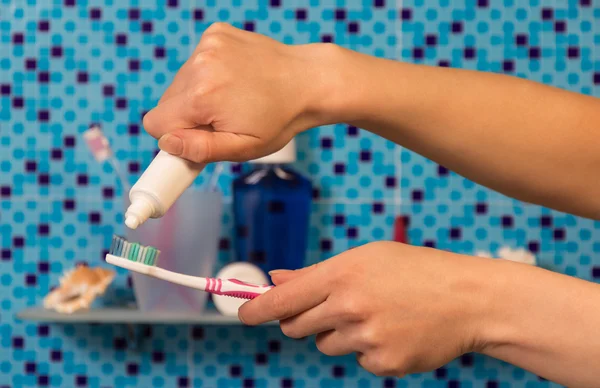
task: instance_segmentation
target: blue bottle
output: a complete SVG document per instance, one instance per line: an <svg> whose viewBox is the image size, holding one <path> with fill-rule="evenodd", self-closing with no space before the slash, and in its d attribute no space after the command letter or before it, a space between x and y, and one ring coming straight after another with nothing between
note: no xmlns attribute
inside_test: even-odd
<svg viewBox="0 0 600 388"><path fill-rule="evenodd" d="M285 165L296 161L295 141L293 140L280 151L266 157L252 161L255 167L252 171L234 180L233 185L233 199L235 250L239 261L251 262L266 272L276 269L297 269L303 267L305 263L312 195L312 187L310 181Z"/></svg>

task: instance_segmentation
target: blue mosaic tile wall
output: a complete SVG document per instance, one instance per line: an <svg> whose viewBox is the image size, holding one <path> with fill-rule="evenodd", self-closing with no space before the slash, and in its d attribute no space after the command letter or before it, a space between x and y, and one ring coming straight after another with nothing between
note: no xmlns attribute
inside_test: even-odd
<svg viewBox="0 0 600 388"><path fill-rule="evenodd" d="M144 339L137 349L125 327L102 325L39 325L17 321L15 312L38 303L64 270L79 262L102 266L102 254L113 232L122 232L122 193L111 166L95 162L79 135L92 123L101 124L132 183L153 156L157 143L142 132L141 116L153 106L208 24L221 20L290 43L330 41L373 55L421 63L509 73L588 94L600 95L600 64L594 52L599 43L600 4L587 0L522 1L460 0L319 0L302 1L280 0L161 0L0 0L0 387L56 386L61 387L345 387L548 387L553 385L517 368L489 358L469 354L432 373L409 376L403 380L377 378L357 367L353 357L332 358L320 355L311 339L297 341L284 338L277 328L154 326L141 329ZM531 249L545 267L589 280L600 280L600 223L517 202L481 187L421 157L353 127L338 125L313 130L299 137L299 170L312 177L316 188L310 235L309 263L321 260L357 244L391 237L394 216L405 214L412 243L468 253L507 245ZM230 184L242 167L233 164L218 182L226 198L220 263L231 260ZM133 298L125 272L121 272L105 303L122 303Z"/></svg>

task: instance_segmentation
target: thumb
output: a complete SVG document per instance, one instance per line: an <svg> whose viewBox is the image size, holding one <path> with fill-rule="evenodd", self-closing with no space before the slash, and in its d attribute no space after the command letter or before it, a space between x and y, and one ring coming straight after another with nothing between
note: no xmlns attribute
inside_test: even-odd
<svg viewBox="0 0 600 388"><path fill-rule="evenodd" d="M297 270L275 270L268 272L274 285L279 285L285 283L293 279L306 274L316 269L319 263Z"/></svg>
<svg viewBox="0 0 600 388"><path fill-rule="evenodd" d="M258 138L246 135L227 132L219 132L197 129L179 129L162 136L159 140L158 146L162 150L169 153L197 163L205 163L221 161L246 161L253 158L261 146L260 142Z"/></svg>

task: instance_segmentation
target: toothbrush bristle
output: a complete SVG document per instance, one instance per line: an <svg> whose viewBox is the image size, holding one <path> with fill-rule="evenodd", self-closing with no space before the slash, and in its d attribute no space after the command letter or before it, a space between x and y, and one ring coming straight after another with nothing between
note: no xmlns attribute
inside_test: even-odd
<svg viewBox="0 0 600 388"><path fill-rule="evenodd" d="M117 235L113 235L112 243L109 250L109 254L119 257L125 258L129 260L151 266L156 266L160 252L160 251L153 247L149 246L144 246L138 243L133 243L129 242L124 238Z"/></svg>

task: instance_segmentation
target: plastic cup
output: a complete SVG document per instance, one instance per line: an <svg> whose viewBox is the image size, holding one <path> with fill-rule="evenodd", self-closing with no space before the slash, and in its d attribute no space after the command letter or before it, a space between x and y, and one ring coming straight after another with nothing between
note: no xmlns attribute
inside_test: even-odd
<svg viewBox="0 0 600 388"><path fill-rule="evenodd" d="M172 271L193 276L212 277L217 257L222 217L222 196L220 192L201 191L190 188L184 192L162 218L150 219L135 230L127 229L126 236L128 241L156 247L161 251L157 266ZM202 313L206 305L208 296L206 292L168 282L137 273L132 273L134 290L138 308L143 311L186 312ZM130 204L126 198L125 209Z"/></svg>

